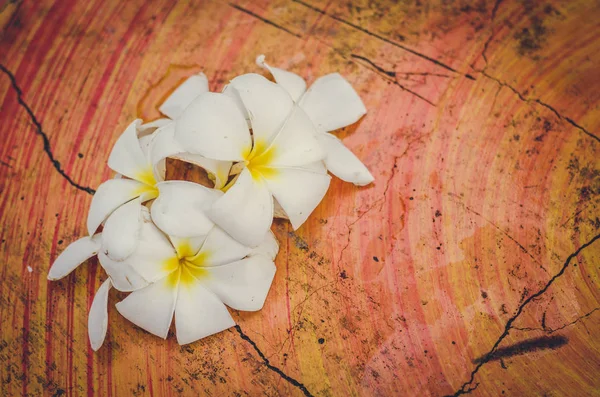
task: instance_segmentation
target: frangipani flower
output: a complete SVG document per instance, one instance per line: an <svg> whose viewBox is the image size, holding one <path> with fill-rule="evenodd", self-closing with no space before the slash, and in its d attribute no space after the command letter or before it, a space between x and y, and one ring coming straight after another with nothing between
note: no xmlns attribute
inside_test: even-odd
<svg viewBox="0 0 600 397"><path fill-rule="evenodd" d="M343 179L362 185L373 180L365 166L333 136L326 132L356 122L366 111L357 94L341 76L334 74L322 77L307 91L305 81L295 74L270 67L259 57L258 62L275 76L276 84L255 73L237 77L220 93L209 93L206 76L200 74L190 77L169 96L159 109L166 117L144 124L136 119L117 140L107 163L118 175L102 184L93 198L87 224L89 235L69 245L51 267L47 278L54 280L64 277L95 254L108 276L96 293L88 316L88 334L93 349L97 350L104 341L108 324L108 299L111 288L131 293L116 306L119 312L134 324L165 339L174 320L178 343L187 344L235 325L226 305L237 310L255 311L262 308L276 271L274 261L280 247L269 229L274 216L287 217L295 229L301 226L322 199L331 181L326 168ZM215 184L214 189L186 181L164 181L166 158L174 158L203 167Z"/></svg>
<svg viewBox="0 0 600 397"><path fill-rule="evenodd" d="M90 236L94 234L103 222L103 246L108 257L117 261L122 261L134 252L138 243L139 232L142 221L137 207L123 205L138 197L141 203L155 199L159 194L158 183L164 180L165 172L165 158L172 157L204 167L214 177L217 188L223 187L232 163L205 159L197 155L185 153L173 139L173 123L162 120L142 125L140 120L136 120L128 127L115 144L108 160L109 167L118 173L118 177L102 183L94 195L88 216L87 225Z"/></svg>
<svg viewBox="0 0 600 397"><path fill-rule="evenodd" d="M265 61L264 55L259 55L256 61L258 65L268 70L272 75L276 82L288 92L296 103L301 107L319 130L318 139L327 154L324 161L327 168L332 174L345 181L361 186L371 183L374 179L362 162L334 135L327 132L339 129L354 123L360 119L366 113L366 109L359 96L349 83L338 73L328 74L317 79L307 91L306 84L303 78L291 72L269 66Z"/></svg>
<svg viewBox="0 0 600 397"><path fill-rule="evenodd" d="M141 327L164 338L172 318L165 326L165 318L160 316L164 307L148 298L148 294L161 301L166 283L171 286L170 293L179 293L175 307L178 340L183 344L220 331L233 325L233 321L222 303L238 310L259 310L263 305L275 272L273 261L279 249L276 241L270 230L257 248L251 249L238 243L204 216L204 204L209 205L221 196L222 192L184 181L169 181L156 184L161 194L152 207L156 219L169 230L179 236L194 234L199 236L185 238L165 235L152 221L149 210L140 204L140 199L133 200L123 206L137 205L143 221L136 250L122 261L114 261L104 253L102 233L80 239L68 246L55 261L48 274L48 279L57 280L66 276L90 257L97 255L101 265L109 276L96 293L90 309L88 320L88 334L93 349L97 350L102 344L106 335L108 319L107 305L109 292L112 287L125 292L135 292L118 305L118 310L127 318ZM178 225L174 222L182 212L187 215L187 222ZM198 325L196 315L207 312L208 317L202 318L202 324ZM158 310L156 321L148 312L153 310ZM192 314L192 320L187 319Z"/></svg>
<svg viewBox="0 0 600 397"><path fill-rule="evenodd" d="M124 317L145 330L162 338L166 338L173 318L175 322L177 341L183 345L227 329L235 324L225 305L238 310L253 311L260 310L264 303L276 270L273 260L278 251L278 245L270 230L263 238L263 242L253 250L238 243L216 225L206 237L192 238L160 238L153 242L154 250L153 255L140 258L131 257L125 260L152 284L133 292L115 306Z"/></svg>
<svg viewBox="0 0 600 397"><path fill-rule="evenodd" d="M325 154L316 138L317 131L303 110L295 105L288 93L278 85L257 74L247 74L235 78L222 94L208 92L201 95L190 104L175 123L175 138L187 152L195 153L210 159L236 162L230 173L238 175L225 187L226 193L213 204L207 213L212 220L238 241L249 246L258 246L272 223L274 197L287 215L295 229L301 226L326 193L330 180L322 163ZM252 129L250 133L243 111L247 113Z"/></svg>

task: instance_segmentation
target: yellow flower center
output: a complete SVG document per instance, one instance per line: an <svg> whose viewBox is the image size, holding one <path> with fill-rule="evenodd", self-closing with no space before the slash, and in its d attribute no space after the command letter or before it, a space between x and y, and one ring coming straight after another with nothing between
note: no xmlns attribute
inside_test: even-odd
<svg viewBox="0 0 600 397"><path fill-rule="evenodd" d="M276 153L276 149L274 145L268 146L267 143L261 140L256 140L251 150L245 153L244 156L246 166L255 180L261 176L267 179L274 177L277 173L277 169L270 167Z"/></svg>
<svg viewBox="0 0 600 397"><path fill-rule="evenodd" d="M158 189L155 186L157 183L151 166L149 166L144 169L138 172L135 177L136 180L143 183L144 185L140 187L136 193L141 196L143 195L145 200L149 200L158 197L159 193Z"/></svg>
<svg viewBox="0 0 600 397"><path fill-rule="evenodd" d="M189 286L208 276L208 272L206 269L206 265L209 254L204 251L197 253L192 252L189 242L185 240L176 247L177 255L170 258L165 262L165 270L169 272L168 281L169 285L174 288L180 285Z"/></svg>

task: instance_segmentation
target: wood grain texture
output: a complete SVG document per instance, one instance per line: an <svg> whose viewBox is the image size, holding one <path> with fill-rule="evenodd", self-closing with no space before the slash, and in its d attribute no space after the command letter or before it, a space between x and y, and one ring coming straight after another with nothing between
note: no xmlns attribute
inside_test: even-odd
<svg viewBox="0 0 600 397"><path fill-rule="evenodd" d="M271 0L216 2L42 0L0 3L0 190L1 243L0 266L0 395L136 396L203 395L331 396L450 395L600 395L600 240L600 78L600 5L589 1L375 1ZM214 91L237 74L257 70L253 59L262 52L270 63L297 72L310 80L338 70L354 85L370 111L363 120L337 134L371 169L377 181L371 187L357 188L334 179L327 196L306 224L294 233L287 223L277 221L273 228L281 244L276 278L264 309L257 313L233 313L239 327L181 348L172 335L164 342L123 320L111 306L109 332L104 348L93 354L87 340L87 310L105 274L94 259L60 282L45 281L49 265L70 242L85 234L85 222L93 188L112 175L105 164L112 144L132 118L156 119L159 100L185 76L204 70ZM111 305L121 297L112 292Z"/></svg>

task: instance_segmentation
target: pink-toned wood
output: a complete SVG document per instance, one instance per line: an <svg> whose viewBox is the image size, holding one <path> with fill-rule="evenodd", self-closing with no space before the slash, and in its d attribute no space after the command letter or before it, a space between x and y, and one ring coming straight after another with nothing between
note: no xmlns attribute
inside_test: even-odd
<svg viewBox="0 0 600 397"><path fill-rule="evenodd" d="M0 277L0 395L120 396L125 395L310 395L314 396L379 395L597 395L599 390L600 270L600 160L599 115L600 7L592 1L429 2L284 0L214 2L44 0L0 3L0 80L0 200L1 232ZM171 335L165 342L133 326L111 309L107 344L95 354L87 342L87 313L95 291L106 277L94 259L60 282L45 281L49 265L68 244L82 235L93 188L112 175L105 163L111 146L132 118L156 119L161 98L188 74L204 70L214 91L238 74L258 71L253 59L263 52L274 66L290 69L311 80L337 70L353 84L370 110L364 120L337 133L377 177L373 186L360 188L334 180L326 197L307 223L295 233L286 222L277 221L273 228L281 244L276 278L264 309L256 313L233 313L239 327L181 348ZM111 305L123 297L113 292Z"/></svg>

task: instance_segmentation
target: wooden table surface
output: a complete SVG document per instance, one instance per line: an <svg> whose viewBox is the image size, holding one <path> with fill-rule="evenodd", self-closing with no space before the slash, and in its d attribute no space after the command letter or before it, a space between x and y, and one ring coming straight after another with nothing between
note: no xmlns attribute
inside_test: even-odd
<svg viewBox="0 0 600 397"><path fill-rule="evenodd" d="M242 0L197 2L92 0L0 0L0 228L0 395L134 396L256 396L527 395L572 396L600 395L600 86L600 3L593 1L406 1ZM123 296L111 293L109 332L104 347L95 354L87 341L87 315L94 293L106 275L94 259L58 283L45 280L50 263L71 242L85 234L85 221L94 188L112 175L106 164L111 145L134 117L157 119L160 100L187 75L204 70L214 91L236 75L257 70L254 57L263 52L271 64L289 69L311 80L337 70L354 84L369 112L358 124L337 133L374 173L375 184L361 189L334 179L326 197L306 224L294 233L288 223L276 221L273 228L281 244L275 280L263 311L232 314L240 326L181 348L172 335L164 342L120 318L113 305Z"/></svg>

